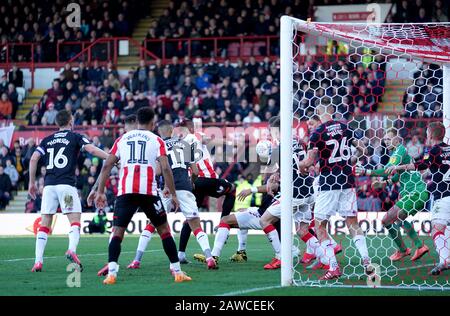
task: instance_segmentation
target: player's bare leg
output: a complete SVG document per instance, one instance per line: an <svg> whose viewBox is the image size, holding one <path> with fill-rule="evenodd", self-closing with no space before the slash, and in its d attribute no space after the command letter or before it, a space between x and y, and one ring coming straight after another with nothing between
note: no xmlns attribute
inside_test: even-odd
<svg viewBox="0 0 450 316"><path fill-rule="evenodd" d="M129 269L139 269L140 267L140 263L142 259L144 253L147 248L148 244L151 240L152 236L156 229L151 223L150 223L146 225L140 236L134 260L126 267Z"/></svg>
<svg viewBox="0 0 450 316"><path fill-rule="evenodd" d="M353 242L359 253L362 261L362 265L364 266L365 272L368 275L372 275L375 270L371 264L371 260L369 256L366 239L364 233L360 227L356 216L350 216L345 219L346 225L352 237Z"/></svg>
<svg viewBox="0 0 450 316"><path fill-rule="evenodd" d="M269 212L266 211L260 218L260 222L261 226L273 248L275 255L271 262L265 265L263 269L277 269L281 268L281 244L280 239L278 233L273 225L275 222L279 221L279 218L274 216Z"/></svg>
<svg viewBox="0 0 450 316"><path fill-rule="evenodd" d="M51 224L53 219L53 215L47 214L41 214L41 224L36 236L35 257L35 263L31 271L34 272L41 272L43 264L43 257L49 233L51 228Z"/></svg>
<svg viewBox="0 0 450 316"><path fill-rule="evenodd" d="M83 271L82 265L76 253L77 247L80 239L81 213L68 213L67 216L71 226L69 234L69 244L68 249L65 255L68 260L78 265L81 271Z"/></svg>
<svg viewBox="0 0 450 316"><path fill-rule="evenodd" d="M417 260L427 252L428 252L428 248L421 242L416 233L412 225L406 219L408 216L408 214L402 210L395 204L385 215L382 220L382 224L388 231L391 238L392 238L398 249L390 258L393 261L397 261L411 254L411 249L406 247L406 246L401 235L400 228L403 227L408 236L412 239L417 249L413 257L414 260Z"/></svg>
<svg viewBox="0 0 450 316"><path fill-rule="evenodd" d="M441 223L432 222L432 231L431 233L435 247L437 253L439 257L439 262L430 272L431 275L440 275L444 271L449 269L450 261L450 248L448 234L446 234L447 226Z"/></svg>
<svg viewBox="0 0 450 316"><path fill-rule="evenodd" d="M198 217L194 217L196 218L192 218L188 219L188 222L192 231L193 231L198 243L202 249L208 269L216 269L218 268L216 260L212 256L208 238L208 236L203 230L200 223L200 218Z"/></svg>

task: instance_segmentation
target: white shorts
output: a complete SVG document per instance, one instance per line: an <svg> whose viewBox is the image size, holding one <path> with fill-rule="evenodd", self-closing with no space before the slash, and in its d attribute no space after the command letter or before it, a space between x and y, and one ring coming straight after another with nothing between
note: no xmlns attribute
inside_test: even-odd
<svg viewBox="0 0 450 316"><path fill-rule="evenodd" d="M43 191L41 207L41 214L51 215L56 214L59 205L63 214L72 213L81 213L82 211L81 204L77 189L73 186L62 184L58 185L49 185L44 187Z"/></svg>
<svg viewBox="0 0 450 316"><path fill-rule="evenodd" d="M304 222L309 223L312 219L312 214L311 209L314 202L314 196L310 196L302 199L293 199L292 203L293 207L293 217L295 222ZM281 205L280 200L276 200L266 211L270 213L272 216L280 218L281 216Z"/></svg>
<svg viewBox="0 0 450 316"><path fill-rule="evenodd" d="M432 213L431 219L433 224L439 224L446 225L444 226L450 225L450 197L444 197L433 202Z"/></svg>
<svg viewBox="0 0 450 316"><path fill-rule="evenodd" d="M344 218L357 216L357 202L356 191L352 188L347 189L337 190L324 191L320 191L316 199L314 214L315 218L321 220L326 220L337 213Z"/></svg>
<svg viewBox="0 0 450 316"><path fill-rule="evenodd" d="M314 194L314 199L316 199L318 195L320 188L319 183L319 179L320 177L318 176L316 177L315 177L312 185Z"/></svg>
<svg viewBox="0 0 450 316"><path fill-rule="evenodd" d="M178 200L180 204L180 209L186 219L199 218L199 213L195 197L193 193L189 191L185 190L177 190L176 192ZM164 209L168 212L172 209L172 198L166 198L162 197L161 199L164 205Z"/></svg>
<svg viewBox="0 0 450 316"><path fill-rule="evenodd" d="M235 215L238 225L240 229L249 229L262 230L262 228L260 222L260 215L258 211L258 207L251 207L243 211L239 212L239 211L232 213Z"/></svg>

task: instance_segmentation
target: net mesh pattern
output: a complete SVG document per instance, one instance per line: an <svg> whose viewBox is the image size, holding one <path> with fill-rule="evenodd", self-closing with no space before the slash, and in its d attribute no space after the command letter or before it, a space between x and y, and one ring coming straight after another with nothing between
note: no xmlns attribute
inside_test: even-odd
<svg viewBox="0 0 450 316"><path fill-rule="evenodd" d="M308 23L294 26L292 44L293 90L294 138L308 146L309 139L315 128L311 123L317 114L318 104L329 104L335 108L334 120L342 122L350 128L356 140L365 144L366 152L359 158L357 149L348 142L351 152L347 161L354 173L356 165L367 171L383 168L392 160L393 153L401 145L412 163L427 159L431 146L427 140L427 128L430 122L443 122L443 70L437 61L450 61L450 26L446 24L414 25L348 25ZM411 249L411 254L396 260L389 259L399 248L383 225L383 219L388 211L403 201L406 195L399 182L391 181L386 185L380 184L381 180L394 180L393 176L379 177L352 174L355 178L356 209L360 226L364 233L371 262L376 273L367 278L360 255L345 224L344 218L337 214L330 218L328 232L343 250L336 257L343 275L338 280L318 281L326 270L313 268L314 260L305 264L301 260L307 246L297 234L294 238L294 247L300 249L300 255L294 258L294 284L317 286L395 286L449 289L449 271L437 275L430 275L431 271L440 261L441 250L434 245L432 233L439 228L433 218L433 208L436 202L431 194L427 197L412 198L401 206L412 214L406 218L413 226L421 241L430 251L417 260L410 260L417 248L402 226L400 230L405 246ZM420 172L412 170L429 188L434 179L428 170ZM399 142L395 148L388 147L384 138L391 128ZM330 149L332 157L344 159L340 147ZM450 246L448 230L442 234L446 250ZM322 171L317 163L313 176L318 176ZM443 218L449 217L450 210L444 210ZM416 185L414 191L423 191L423 187ZM315 187L315 197L323 192ZM398 218L395 222L401 226L402 219Z"/></svg>

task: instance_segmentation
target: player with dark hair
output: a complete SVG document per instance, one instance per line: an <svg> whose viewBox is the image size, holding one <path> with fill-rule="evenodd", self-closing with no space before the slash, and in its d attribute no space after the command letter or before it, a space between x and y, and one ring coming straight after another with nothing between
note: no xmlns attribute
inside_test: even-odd
<svg viewBox="0 0 450 316"><path fill-rule="evenodd" d="M171 122L165 120L158 122L158 132L165 142L170 166L171 166L175 182L175 187L180 204L180 208L196 238L204 254L208 269L217 269L216 261L212 257L207 234L201 228L199 213L195 197L191 190L193 190L191 178L189 175L189 167L192 171L192 178L196 177L198 173L197 167L194 160L194 152L192 146L185 141L177 137L172 137L173 133L173 127ZM145 250L150 239L147 236L147 232L144 230L141 237L135 259L128 267L134 269L139 268L142 255ZM171 201L168 193L164 188L163 195L163 204L166 209L171 209Z"/></svg>
<svg viewBox="0 0 450 316"><path fill-rule="evenodd" d="M298 164L299 170L305 174L309 173L309 168L315 165L318 159L320 166L319 192L316 198L314 214L315 218L315 230L324 254L321 259L321 264L326 266L328 270L321 280L328 280L338 278L342 275L334 252L334 248L327 231L330 216L338 213L345 218L345 222L353 238L354 243L360 255L367 274L374 272L371 266L365 237L357 221L357 201L354 186L354 176L350 162L351 154L350 144L354 145L360 153L364 154L365 148L361 142L356 140L353 133L346 124L333 120L334 106L327 103L318 105L317 110L321 123L310 136L307 157Z"/></svg>
<svg viewBox="0 0 450 316"><path fill-rule="evenodd" d="M170 228L167 221L167 216L160 198L157 193L157 185L155 177L157 167L155 162L159 162L166 186L170 193L174 209L179 207L173 176L167 157L167 149L163 140L151 132L154 127L154 112L151 108L145 107L138 110L137 114L138 124L138 129L126 133L115 142L99 176L99 183L95 202L98 207L104 207L106 203L106 197L104 192L106 180L114 164L121 160L120 176L118 194L114 211L113 230L113 236L109 245L108 275L102 283L107 284L115 284L119 267L118 260L121 250L121 244L125 230L135 212L140 208L151 220L161 237L163 247L170 262L170 267L177 283L192 280L180 268L175 242L170 232Z"/></svg>
<svg viewBox="0 0 450 316"><path fill-rule="evenodd" d="M152 237L152 236L156 229L151 223L149 218L149 221L141 234L138 244L138 252L136 256L142 256L146 246ZM124 120L124 126L125 132L129 132L137 129L137 114L129 114ZM98 187L99 178L98 178L91 190L90 194L88 195L87 202L88 206L92 206L96 196L96 191ZM108 273L108 264L106 263L97 273L98 276L106 276ZM110 234L109 243L114 235ZM135 266L129 265L128 268L136 268ZM144 249L142 252L139 252L139 249Z"/></svg>
<svg viewBox="0 0 450 316"><path fill-rule="evenodd" d="M398 165L392 165L386 169L386 173L392 174L394 171L400 174L404 171L408 170L412 171L417 170L422 171L428 169L431 174L431 180L428 186L428 190L432 197L433 204L432 207L432 215L431 219L432 227L431 235L433 239L436 251L439 257L439 262L430 272L431 275L438 275L449 268L450 262L450 239L448 227L450 223L450 145L443 142L445 134L445 126L440 122L431 122L427 129L427 141L432 147L422 160L416 163L409 163Z"/></svg>
<svg viewBox="0 0 450 316"><path fill-rule="evenodd" d="M208 148L203 142L203 135L200 133L195 133L193 122L189 120L183 120L178 126L176 134L184 140L194 147L196 166L198 170L198 176L194 183L194 188L193 192L195 196L198 206L200 206L206 196L218 198L222 196L226 196L223 203L221 217L225 216L230 214L234 206L236 196L235 185L229 182L225 179L221 179L216 173L213 168L213 163ZM184 263L188 263L185 254L185 250L192 231L187 221L183 225L180 235L179 248L179 254L180 262ZM202 255L194 255L195 259L204 263L206 258Z"/></svg>
<svg viewBox="0 0 450 316"><path fill-rule="evenodd" d="M43 256L51 226L53 216L57 211L59 205L62 213L66 215L70 223L71 227L69 234L69 246L65 256L72 262L78 264L82 271L82 266L76 252L80 237L80 225L82 208L78 192L75 186L76 182L76 177L75 173L77 157L82 149L89 153L105 160L107 156L105 152L90 143L88 139L81 135L72 131L73 125L73 118L71 113L65 110L60 110L56 116L56 123L60 130L44 138L33 154L30 160L29 171L29 194L35 200L37 191L36 182L36 173L38 162L41 157L45 158L46 173L44 181L44 186L41 209L41 224L36 237L35 263L31 271L36 272L42 271L43 263Z"/></svg>

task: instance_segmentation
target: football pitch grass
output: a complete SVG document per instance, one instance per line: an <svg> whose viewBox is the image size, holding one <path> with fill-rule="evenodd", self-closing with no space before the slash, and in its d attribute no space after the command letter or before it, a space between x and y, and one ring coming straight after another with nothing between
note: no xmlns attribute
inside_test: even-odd
<svg viewBox="0 0 450 316"><path fill-rule="evenodd" d="M129 270L125 267L133 259L139 236L126 236L122 244L122 253L120 259L120 269L117 283L109 287L102 284L103 277L99 277L95 274L107 262L107 251L108 235L99 236L81 236L78 252L84 267L80 277L80 287L68 287L66 281L72 272L67 272L68 262L64 255L68 242L67 236L49 236L45 254L43 272L37 273L30 273L34 260L35 237L0 237L0 295L119 295L134 296L138 295L191 296L229 295L268 296L338 295L347 296L365 295L370 296L422 295L450 295L450 291L434 290L420 290L389 288L364 288L364 282L355 280L343 281L344 284L357 283L363 286L359 288L343 287L298 287L280 288L280 270L270 271L263 270L263 265L271 259L272 252L265 236L259 235L249 235L247 250L248 263L231 263L228 258L236 251L237 241L236 236L230 236L220 259L219 270L208 271L205 265L193 260L192 255L201 252L195 238L191 238L187 251L191 263L181 267L194 279L190 282L175 284L168 270L168 261L165 255L159 237L153 236L139 270ZM428 277L427 273L432 268L436 255L432 249L429 254L413 265L408 259L403 263L394 264L401 269L392 281L397 284L403 280L408 283L412 278L423 281L426 277L430 283L448 281L450 270L438 277ZM337 256L341 264L346 260L343 252ZM370 243L375 244L379 238L368 237ZM316 279L325 272L321 271L310 277ZM348 245L348 239L342 239L344 250ZM433 250L431 241L428 237L425 241ZM355 258L351 262L356 266L359 261ZM389 265L389 261L383 260L383 264ZM210 243L213 244L213 236L210 236ZM391 265L389 269L396 268Z"/></svg>

